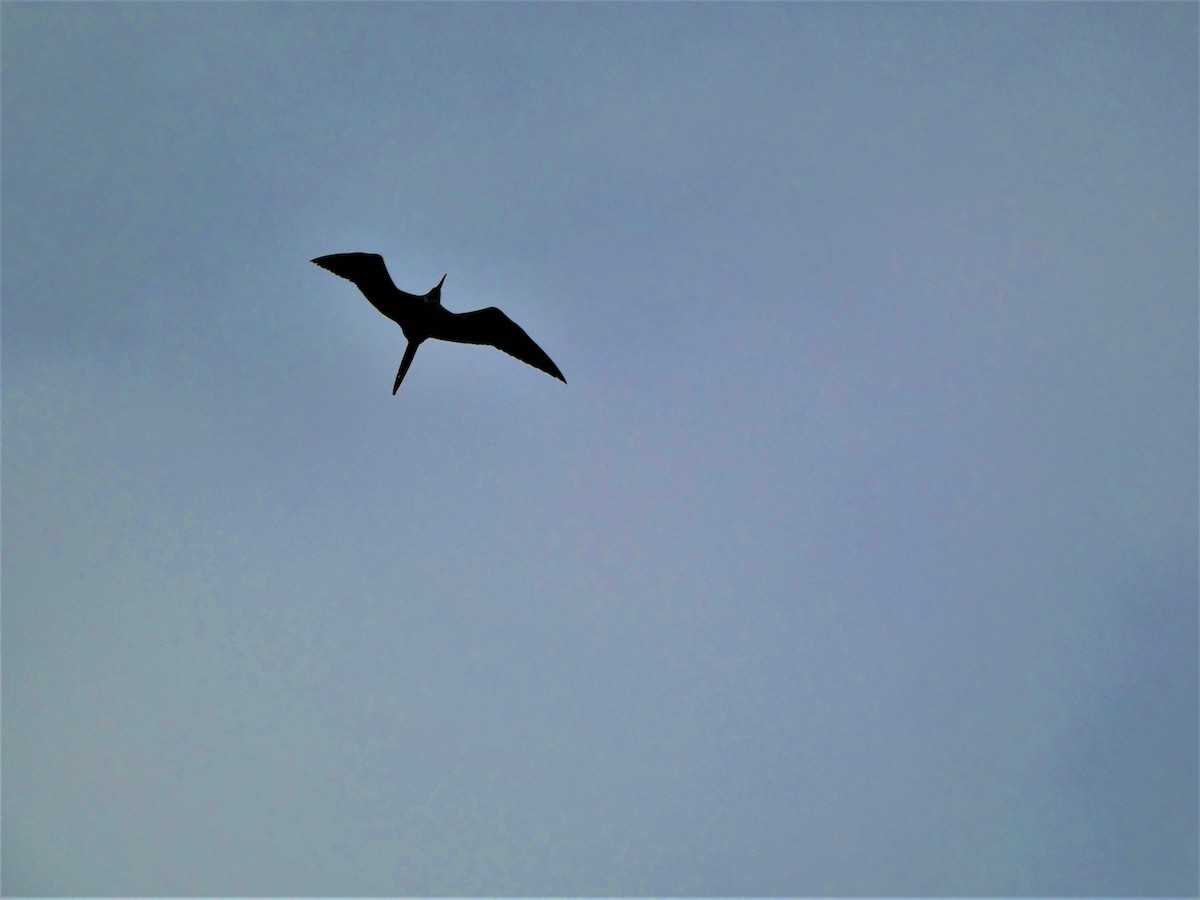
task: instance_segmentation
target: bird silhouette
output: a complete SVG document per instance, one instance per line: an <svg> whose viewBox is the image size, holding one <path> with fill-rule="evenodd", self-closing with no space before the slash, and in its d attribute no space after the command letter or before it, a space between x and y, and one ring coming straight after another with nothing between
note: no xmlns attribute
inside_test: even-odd
<svg viewBox="0 0 1200 900"><path fill-rule="evenodd" d="M380 255L358 252L327 255L311 260L317 265L354 283L378 311L399 325L408 341L393 387L393 396L397 392L421 343L430 338L455 342L492 346L566 383L566 379L552 360L520 327L497 308L493 307L462 313L453 313L441 306L441 289L446 276L426 294L418 296L402 291L395 286Z"/></svg>

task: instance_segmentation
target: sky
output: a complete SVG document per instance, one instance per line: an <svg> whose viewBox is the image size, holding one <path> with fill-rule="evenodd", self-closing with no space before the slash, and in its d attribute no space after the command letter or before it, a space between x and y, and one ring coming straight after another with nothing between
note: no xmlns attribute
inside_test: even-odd
<svg viewBox="0 0 1200 900"><path fill-rule="evenodd" d="M1198 7L1194 4L5 4L0 7L2 78L2 886L7 895L1194 895L1198 888L1197 479ZM380 252L399 288L422 294L447 273L441 299L451 311L500 306L557 362L567 385L490 348L427 342L395 398L389 393L405 340L350 284L309 263L320 254Z"/></svg>

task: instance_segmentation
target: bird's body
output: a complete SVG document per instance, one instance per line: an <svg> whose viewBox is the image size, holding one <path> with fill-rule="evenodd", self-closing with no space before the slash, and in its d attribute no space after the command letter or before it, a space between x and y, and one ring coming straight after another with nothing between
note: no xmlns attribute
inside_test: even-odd
<svg viewBox="0 0 1200 900"><path fill-rule="evenodd" d="M565 382L565 378L551 359L521 328L497 308L493 307L462 313L454 313L442 307L440 295L445 276L425 295L413 295L398 289L391 280L381 255L365 253L345 253L318 257L311 262L354 283L377 310L400 326L408 342L393 388L393 395L397 391L421 342L431 338L456 342L493 346Z"/></svg>

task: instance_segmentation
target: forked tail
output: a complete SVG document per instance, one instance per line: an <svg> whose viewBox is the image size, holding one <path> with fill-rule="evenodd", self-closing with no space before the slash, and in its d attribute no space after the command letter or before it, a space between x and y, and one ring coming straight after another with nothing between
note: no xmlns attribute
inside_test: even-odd
<svg viewBox="0 0 1200 900"><path fill-rule="evenodd" d="M420 341L410 341L403 356L393 387L393 396L395 395L409 368L415 356L416 351L420 345Z"/></svg>

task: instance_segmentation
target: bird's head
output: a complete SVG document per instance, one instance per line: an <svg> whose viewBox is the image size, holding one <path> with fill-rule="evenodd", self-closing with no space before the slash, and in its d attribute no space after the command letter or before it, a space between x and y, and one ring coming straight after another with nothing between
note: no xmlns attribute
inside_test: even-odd
<svg viewBox="0 0 1200 900"><path fill-rule="evenodd" d="M438 284L427 293L426 297L436 302L440 303L440 297L441 291L446 275L444 274Z"/></svg>

